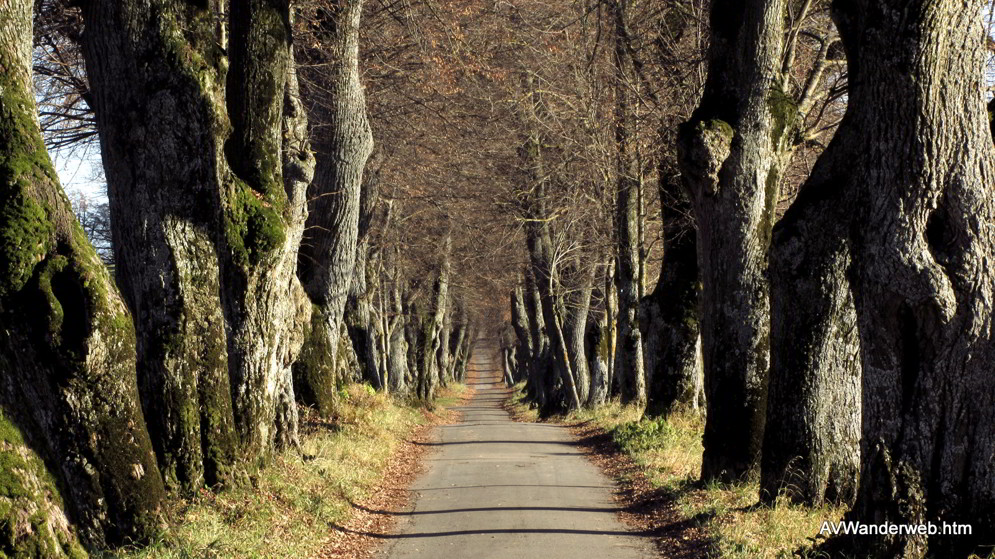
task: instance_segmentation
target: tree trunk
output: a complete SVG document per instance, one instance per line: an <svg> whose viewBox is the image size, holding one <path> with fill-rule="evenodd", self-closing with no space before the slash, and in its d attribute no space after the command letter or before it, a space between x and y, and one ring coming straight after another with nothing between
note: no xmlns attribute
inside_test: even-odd
<svg viewBox="0 0 995 559"><path fill-rule="evenodd" d="M361 380L368 382L377 390L384 388L379 374L381 357L377 347L377 329L372 310L372 299L373 295L368 277L371 268L368 264L369 246L366 242L361 242L358 249L355 269L344 316L353 349L359 361L360 368L359 375Z"/></svg>
<svg viewBox="0 0 995 559"><path fill-rule="evenodd" d="M285 98L294 98L289 5L258 0L232 5L230 46L223 43L224 31L218 25L221 3L209 2L196 6L174 0L138 1L95 0L84 5L84 50L108 183L119 278L137 323L139 376L145 410L167 483L191 489L228 478L235 454L256 462L297 426L275 424L292 418L277 413L311 308L299 302L304 295L296 278L296 258L306 212L304 192L314 166L304 131L306 121L297 104L286 105ZM226 46L231 54L231 75L225 88Z"/></svg>
<svg viewBox="0 0 995 559"><path fill-rule="evenodd" d="M860 556L918 558L927 554L938 557L965 557L978 545L995 541L995 394L990 366L995 360L991 327L995 280L990 263L995 255L995 237L989 225L995 221L995 155L982 93L985 55L984 3L931 0L916 2L834 2L834 16L846 49L850 83L848 110L837 134L823 158L835 163L828 175L845 193L852 262L850 273L858 322L862 368L861 480L851 519L874 523L917 524L928 521L971 523L971 536L893 535L850 540Z"/></svg>
<svg viewBox="0 0 995 559"><path fill-rule="evenodd" d="M620 374L618 378L623 402L644 406L647 401L646 375L644 365L639 313L641 266L639 235L640 217L639 192L642 172L636 159L636 145L632 137L636 132L630 88L628 55L625 48L627 0L615 0L611 3L615 28L615 49L613 61L616 73L615 104L616 189L615 218L618 259L618 275L616 279L619 299L619 358Z"/></svg>
<svg viewBox="0 0 995 559"><path fill-rule="evenodd" d="M512 324L518 340L518 365L526 381L526 393L530 401L538 402L539 392L533 372L535 363L538 359L537 349L533 344L533 339L531 331L530 316L526 307L524 288L519 283L511 293L511 306Z"/></svg>
<svg viewBox="0 0 995 559"><path fill-rule="evenodd" d="M390 312L393 316L389 319L387 360L388 364L388 382L391 392L397 394L406 394L408 390L407 380L410 374L408 367L408 347L405 333L407 321L404 312L401 290L396 279L391 284ZM399 276L395 268L395 278Z"/></svg>
<svg viewBox="0 0 995 559"><path fill-rule="evenodd" d="M665 416L681 406L697 409L703 382L700 355L698 306L699 300L696 235L693 222L687 217L691 211L690 202L673 174L661 168L660 189L661 213L664 224L664 260L661 274L654 292L644 300L645 360L650 387L647 414L655 416Z"/></svg>
<svg viewBox="0 0 995 559"><path fill-rule="evenodd" d="M588 336L590 349L590 386L588 393L587 408L596 408L604 404L607 400L609 395L610 379L611 345L614 338L610 324L610 319L606 311L601 314L596 326Z"/></svg>
<svg viewBox="0 0 995 559"><path fill-rule="evenodd" d="M607 334L609 338L605 347L604 354L607 360L606 364L607 370L607 396L611 396L617 385L615 380L616 374L616 362L617 354L619 306L618 301L618 292L615 286L616 265L614 259L610 259L606 264L604 299Z"/></svg>
<svg viewBox="0 0 995 559"><path fill-rule="evenodd" d="M766 274L767 254L780 176L778 149L797 109L778 88L782 48L784 0L717 0L712 4L709 70L703 98L689 121L682 125L678 137L678 161L693 204L698 230L698 269L702 283L701 302L701 331L707 404L702 479L730 481L757 475L765 417L768 360L769 306Z"/></svg>
<svg viewBox="0 0 995 559"><path fill-rule="evenodd" d="M816 505L826 501L850 505L855 496L859 474L861 408L859 346L853 298L846 275L851 263L851 250L846 238L846 202L833 174L850 161L834 160L840 153L838 142L819 161L791 208L775 227L771 258L771 369L761 482L761 498L772 504L781 493L795 501Z"/></svg>
<svg viewBox="0 0 995 559"><path fill-rule="evenodd" d="M580 276L580 285L571 291L568 297L567 319L565 326L569 357L569 363L579 402L578 406L586 404L589 400L591 380L585 343L585 338L590 310L590 304L596 272L596 267L592 265L585 271L574 270Z"/></svg>
<svg viewBox="0 0 995 559"><path fill-rule="evenodd" d="M315 308L310 335L294 370L297 393L303 403L314 406L322 415L331 415L336 405L338 379L333 376L338 333L355 267L360 213L360 201L364 168L373 148L373 136L367 119L365 98L359 72L359 32L363 0L339 0L332 9L321 9L315 16L314 35L319 47L305 49L314 68L305 75L307 97L312 106L310 118L315 125L314 143L317 159L314 181L309 191L309 214L307 222L307 241L302 245L299 263L301 280Z"/></svg>
<svg viewBox="0 0 995 559"><path fill-rule="evenodd" d="M227 103L234 130L225 145L225 153L234 175L223 194L226 227L223 245L216 250L222 258L222 299L229 329L228 352L235 420L244 455L256 461L264 460L271 450L296 439L296 425L278 425L279 386L285 393L292 384L292 365L299 355L305 329L310 320L311 307L300 303L306 296L297 277L297 257L307 215L306 192L314 172L314 159L306 139L307 119L299 102L289 111L284 99L297 99L296 82L291 30L294 25L289 1L253 0L232 3L230 38L231 71L228 77ZM251 209L258 201L260 210Z"/></svg>
<svg viewBox="0 0 995 559"><path fill-rule="evenodd" d="M432 302L428 309L429 315L423 319L423 333L421 342L423 343L422 358L419 374L420 380L418 394L420 398L430 401L434 397L434 393L438 376L435 370L437 363L436 355L439 349L439 338L443 325L448 297L450 266L451 236L447 234L445 240L439 268L439 273L432 292Z"/></svg>
<svg viewBox="0 0 995 559"><path fill-rule="evenodd" d="M442 326L439 335L437 356L436 354L439 385L444 387L448 385L449 379L450 345L453 332L452 323L452 317L453 307L450 303L446 308Z"/></svg>
<svg viewBox="0 0 995 559"><path fill-rule="evenodd" d="M454 316L456 316L456 322L455 333L450 337L449 352L451 357L448 362L448 378L455 382L459 382L459 371L462 361L466 360L469 356L463 353L465 349L470 326L467 312L462 300L458 300L454 305Z"/></svg>
<svg viewBox="0 0 995 559"><path fill-rule="evenodd" d="M544 409L550 396L547 392L547 379L552 376L552 358L550 341L543 316L541 299L531 267L526 277L526 308L534 352L530 369L530 373L536 392L535 402L539 409Z"/></svg>
<svg viewBox="0 0 995 559"><path fill-rule="evenodd" d="M94 547L152 536L164 491L140 405L135 374L135 340L132 322L111 278L74 217L45 148L38 123L32 83L32 1L0 2L0 237L0 407L0 456L3 460L4 500L0 521L14 537L0 542L0 554L15 556L35 545L48 556L67 553L74 544L68 534L60 551L47 539L66 529L51 495L42 495L31 478L47 480L43 467L29 452L13 454L15 447L30 447L45 460L85 541ZM18 430L28 435L26 445Z"/></svg>

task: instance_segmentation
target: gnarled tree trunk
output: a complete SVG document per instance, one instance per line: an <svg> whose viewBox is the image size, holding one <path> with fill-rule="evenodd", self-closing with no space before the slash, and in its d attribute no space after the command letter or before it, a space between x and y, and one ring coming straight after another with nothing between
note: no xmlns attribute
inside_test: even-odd
<svg viewBox="0 0 995 559"><path fill-rule="evenodd" d="M296 276L297 252L306 214L304 193L314 165L304 132L305 116L293 102L293 67L290 4L260 0L233 4L229 45L225 45L220 1L193 5L175 0L95 0L84 4L84 50L108 183L119 278L137 325L139 377L146 414L168 484L191 489L228 478L236 454L250 461L262 460L277 443L292 443L296 427L285 411L290 372L310 310Z"/></svg>
<svg viewBox="0 0 995 559"><path fill-rule="evenodd" d="M304 50L313 66L305 75L306 93L312 107L310 118L315 128L313 141L317 158L314 182L309 190L309 216L307 222L307 242L302 245L299 262L301 280L315 308L308 339L294 368L295 384L299 398L326 416L335 410L338 379L334 377L334 362L339 330L355 269L360 215L360 201L364 168L373 148L373 136L367 119L365 98L359 72L359 33L363 0L333 0L328 7L316 6L312 33L319 47Z"/></svg>
<svg viewBox="0 0 995 559"><path fill-rule="evenodd" d="M431 293L431 304L427 306L427 316L423 320L421 339L421 360L419 368L418 396L426 401L433 398L438 379L437 366L437 357L440 341L440 333L443 327L448 300L449 278L451 267L450 259L451 247L451 236L447 234L439 266L439 272Z"/></svg>
<svg viewBox="0 0 995 559"><path fill-rule="evenodd" d="M678 139L678 161L693 205L698 229L698 270L702 284L700 315L705 388L707 403L702 478L732 481L758 474L765 415L769 347L769 307L767 277L767 255L780 177L778 146L796 111L779 89L784 9L784 0L717 0L712 3L709 71L703 98L689 121L681 126Z"/></svg>
<svg viewBox="0 0 995 559"><path fill-rule="evenodd" d="M982 13L985 3L936 0L913 2L859 0L833 3L834 16L846 49L850 84L847 113L824 159L835 162L827 177L845 191L848 242L852 253L851 277L859 330L862 373L861 479L851 519L874 523L919 524L927 521L971 523L972 535L892 535L851 539L860 556L918 558L927 554L939 557L965 557L978 545L995 541L995 393L991 366L995 359L992 330L995 279L990 263L995 255L995 155L982 93L985 38Z"/></svg>
<svg viewBox="0 0 995 559"><path fill-rule="evenodd" d="M148 537L153 534L164 488L139 402L135 371L135 339L132 321L111 278L76 220L43 144L32 87L32 1L13 0L0 3L0 238L0 414L0 456L3 460L3 505L0 520L7 533L0 543L0 555L27 556L34 549L50 558L70 553L75 545L61 517L56 494L42 494L43 485L48 483L43 467L27 448L35 450L53 474L69 511L85 541L95 547Z"/></svg>
<svg viewBox="0 0 995 559"><path fill-rule="evenodd" d="M834 159L842 155L838 141L818 162L793 205L775 227L771 256L771 369L761 477L761 498L772 504L781 493L792 500L817 505L825 501L847 504L853 503L859 478L861 403L859 348L856 313L847 275L852 256L846 233L847 210L844 190L833 175L841 167L850 163Z"/></svg>

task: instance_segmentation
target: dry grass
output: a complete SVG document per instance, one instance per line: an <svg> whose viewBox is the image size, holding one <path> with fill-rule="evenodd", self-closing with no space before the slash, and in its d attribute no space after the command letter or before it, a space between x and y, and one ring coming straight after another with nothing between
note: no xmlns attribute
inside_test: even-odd
<svg viewBox="0 0 995 559"><path fill-rule="evenodd" d="M581 410L564 419L568 423L591 422L611 435L614 441L641 469L653 486L662 489L675 503L682 520L691 520L702 525L710 541L710 557L729 559L779 559L791 557L794 551L805 548L818 533L824 521L837 522L845 511L841 508L828 507L811 508L780 501L775 508L758 506L758 487L756 483L725 485L714 484L703 486L697 482L701 469L703 419L697 411L689 410L676 413L665 419L651 420L642 418L642 410L613 401L596 410ZM536 414L518 394L509 405L514 414L523 420L535 420Z"/></svg>
<svg viewBox="0 0 995 559"><path fill-rule="evenodd" d="M302 451L281 454L249 484L218 492L203 490L194 498L172 504L164 519L165 526L160 537L146 547L114 551L105 557L124 559L182 559L312 557L326 544L333 526L344 524L352 512L352 503L363 499L378 485L395 449L426 419L425 407L395 400L364 385L353 385L344 390L347 397L334 428L321 426L305 429L302 435ZM458 385L443 390L436 405L445 406L457 402L465 387Z"/></svg>
<svg viewBox="0 0 995 559"><path fill-rule="evenodd" d="M610 433L617 444L640 465L653 485L662 488L676 500L681 515L686 519L696 519L703 523L712 542L714 556L730 559L775 559L793 556L792 552L812 542L824 521L834 522L842 516L844 509L829 507L814 508L799 506L781 500L775 508L758 506L758 486L755 482L730 485L711 484L704 486L696 482L701 469L703 419L697 411L687 410L676 413L665 419L640 419L641 410L613 403L599 410L577 414L577 419L591 419Z"/></svg>

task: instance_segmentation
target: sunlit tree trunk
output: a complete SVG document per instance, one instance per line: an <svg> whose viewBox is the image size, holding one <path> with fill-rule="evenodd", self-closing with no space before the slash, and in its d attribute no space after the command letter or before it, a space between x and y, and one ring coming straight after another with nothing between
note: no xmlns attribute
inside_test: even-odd
<svg viewBox="0 0 995 559"><path fill-rule="evenodd" d="M33 1L9 0L0 3L0 235L4 239L0 247L0 457L3 461L0 555L61 557L81 551L61 519L60 500L45 471L53 473L64 504L86 542L94 547L147 538L154 533L164 490L140 404L135 373L135 336L132 321L112 279L78 224L46 151L38 123L31 74Z"/></svg>
<svg viewBox="0 0 995 559"><path fill-rule="evenodd" d="M596 270L595 266L591 265L585 270L574 270L574 273L580 276L580 283L570 293L567 298L565 333L568 349L571 372L579 401L578 406L586 404L589 399L591 380L588 359L585 342L585 337Z"/></svg>
<svg viewBox="0 0 995 559"><path fill-rule="evenodd" d="M784 5L782 0L716 0L711 7L711 44L709 54L709 72L701 102L689 121L681 126L678 139L678 159L698 224L698 271L702 284L700 313L705 390L707 402L702 479L731 481L758 475L765 416L769 346L769 307L767 277L767 255L780 177L778 148L797 110L779 89L779 72L782 56Z"/></svg>
<svg viewBox="0 0 995 559"><path fill-rule="evenodd" d="M236 455L253 462L264 458L277 443L293 441L294 425L276 425L294 418L278 413L311 309L296 278L297 253L306 214L305 191L314 165L304 132L305 114L284 99L294 74L289 3L254 1L232 4L229 45L219 22L224 6L218 1L194 5L174 0L91 1L84 4L84 51L100 135L113 221L118 278L137 322L138 369L145 410L166 480L173 486L193 488L227 479Z"/></svg>
<svg viewBox="0 0 995 559"><path fill-rule="evenodd" d="M917 558L928 555L939 557L966 557L975 546L995 541L995 394L992 372L995 353L991 331L995 281L990 263L995 255L995 193L995 154L983 97L983 69L986 52L982 1L931 0L913 2L860 0L834 3L834 16L846 49L850 84L847 114L823 159L832 164L824 189L815 192L827 198L843 188L851 259L850 273L859 330L862 377L861 479L851 518L873 523L918 524L928 521L970 523L974 529L970 536L891 535L850 540L858 556Z"/></svg>
<svg viewBox="0 0 995 559"><path fill-rule="evenodd" d="M439 349L440 335L445 317L451 269L450 255L451 251L451 236L447 234L444 243L439 265L439 271L430 296L431 303L426 308L427 315L423 320L423 331L420 342L422 343L420 368L418 372L419 378L418 394L421 399L429 400L433 398L438 379L437 364L437 354Z"/></svg>
<svg viewBox="0 0 995 559"><path fill-rule="evenodd" d="M646 374L644 367L642 340L639 311L641 267L639 235L640 227L640 200L639 195L641 172L636 157L634 108L630 82L629 57L625 47L627 0L614 0L611 4L615 33L615 46L613 62L615 66L615 140L616 144L615 195L615 223L618 258L618 274L616 278L619 299L618 362L619 366L618 377L623 401L645 406L647 399Z"/></svg>
<svg viewBox="0 0 995 559"><path fill-rule="evenodd" d="M364 168L373 148L373 136L367 119L365 97L359 71L359 35L363 0L335 0L328 5L317 7L310 23L311 33L317 42L317 48L304 48L312 67L305 74L306 92L311 108L310 118L316 125L313 141L317 159L315 178L308 192L309 201L306 240L300 251L300 278L315 308L307 341L294 368L295 382L299 399L326 416L334 411L339 380L334 377L334 363L339 331L355 268L360 214L360 201Z"/></svg>

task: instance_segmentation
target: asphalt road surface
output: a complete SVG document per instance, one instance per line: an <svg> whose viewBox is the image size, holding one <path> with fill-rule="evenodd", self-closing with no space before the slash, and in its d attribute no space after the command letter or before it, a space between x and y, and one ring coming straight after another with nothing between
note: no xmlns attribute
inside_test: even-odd
<svg viewBox="0 0 995 559"><path fill-rule="evenodd" d="M584 457L568 430L557 425L514 423L500 405L509 394L494 363L494 345L478 343L471 360L468 381L478 392L465 407L461 424L441 427L433 443L439 450L427 457L426 471L413 484L413 507L400 514L402 518L380 555L388 559L521 559L643 559L658 556L648 538L630 533L617 517L617 509L612 500L613 483Z"/></svg>

